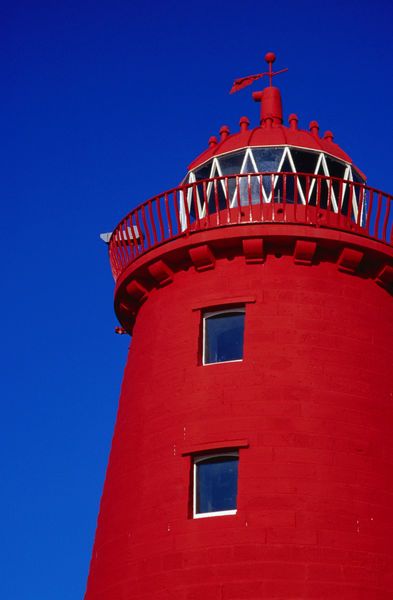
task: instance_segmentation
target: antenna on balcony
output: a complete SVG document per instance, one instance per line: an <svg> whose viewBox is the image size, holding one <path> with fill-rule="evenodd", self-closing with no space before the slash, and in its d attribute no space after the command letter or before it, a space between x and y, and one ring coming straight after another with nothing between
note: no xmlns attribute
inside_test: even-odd
<svg viewBox="0 0 393 600"><path fill-rule="evenodd" d="M111 236L112 236L112 232L107 232L109 233L101 233L99 236L102 241L107 244L109 244Z"/></svg>
<svg viewBox="0 0 393 600"><path fill-rule="evenodd" d="M142 237L139 230L137 226L133 224L133 228L127 225L127 231L124 229L120 229L117 233L117 237L115 238L118 242L120 240L126 244L133 243L140 243L141 237L144 238L142 233ZM99 237L104 243L109 244L112 236L114 232L108 232L106 233L101 233Z"/></svg>

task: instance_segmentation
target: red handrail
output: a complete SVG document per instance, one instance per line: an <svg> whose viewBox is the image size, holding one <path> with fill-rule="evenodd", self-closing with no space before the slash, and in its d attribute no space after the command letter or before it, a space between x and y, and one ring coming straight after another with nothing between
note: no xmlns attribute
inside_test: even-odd
<svg viewBox="0 0 393 600"><path fill-rule="evenodd" d="M304 224L351 231L393 246L393 196L357 182L331 177L301 173L264 172L223 176L181 185L146 201L131 211L115 228L109 241L109 257L115 281L133 261L146 252L157 246L180 236L211 228L238 224L283 222Z"/></svg>

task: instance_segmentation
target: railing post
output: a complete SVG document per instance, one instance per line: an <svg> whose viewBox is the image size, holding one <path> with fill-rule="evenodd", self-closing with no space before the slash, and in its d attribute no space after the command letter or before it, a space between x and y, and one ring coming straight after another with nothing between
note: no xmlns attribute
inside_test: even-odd
<svg viewBox="0 0 393 600"><path fill-rule="evenodd" d="M209 204L207 194L207 184L205 180L202 184L203 200L203 211L205 214L205 218L207 223L209 223L210 219L209 208Z"/></svg>
<svg viewBox="0 0 393 600"><path fill-rule="evenodd" d="M258 176L259 180L259 198L260 210L259 212L260 216L259 220L262 221L263 221L263 209L264 205L263 186L263 175L260 175Z"/></svg>
<svg viewBox="0 0 393 600"><path fill-rule="evenodd" d="M240 188L239 175L236 175L235 178L236 193L237 205L237 212L238 216L237 220L239 224L241 221L241 207Z"/></svg>
<svg viewBox="0 0 393 600"><path fill-rule="evenodd" d="M321 204L321 178L317 176L317 182L316 199L316 203L315 224L319 226L319 221L318 216Z"/></svg>
<svg viewBox="0 0 393 600"><path fill-rule="evenodd" d="M370 224L374 201L374 190L370 189L369 192L369 200L367 212L366 223L365 225L366 229L368 235L370 235Z"/></svg>
<svg viewBox="0 0 393 600"><path fill-rule="evenodd" d="M123 228L124 220L122 220L118 229L116 233L117 243L118 241L119 256L123 269L127 264L125 253L123 245Z"/></svg>
<svg viewBox="0 0 393 600"><path fill-rule="evenodd" d="M218 197L217 182L217 178L215 178L213 182L214 196L214 200L216 216L216 222L217 226L220 225L220 214Z"/></svg>
<svg viewBox="0 0 393 600"><path fill-rule="evenodd" d="M129 230L129 217L126 217L125 222L125 230L127 241L127 253L132 259L133 257L133 245L130 237Z"/></svg>
<svg viewBox="0 0 393 600"><path fill-rule="evenodd" d="M310 196L309 198L310 192L310 179L309 175L306 175L306 182L305 197L306 201L305 208L305 222L308 223L308 218L309 208Z"/></svg>
<svg viewBox="0 0 393 600"><path fill-rule="evenodd" d="M252 175L248 173L247 178L247 193L248 205L249 217L249 221L252 222Z"/></svg>
<svg viewBox="0 0 393 600"><path fill-rule="evenodd" d="M331 177L329 177L328 182L327 207L326 205L326 224L330 224L330 215L332 203L332 191L333 181Z"/></svg>
<svg viewBox="0 0 393 600"><path fill-rule="evenodd" d="M299 193L298 191L299 179L297 174L295 172L293 182L294 180L294 206L293 211L294 217L294 221L297 222L297 215L298 197Z"/></svg>
<svg viewBox="0 0 393 600"><path fill-rule="evenodd" d="M341 225L342 219L342 213L344 202L344 188L342 179L340 179L339 184L339 189L337 205L338 215L338 220L337 218L338 225Z"/></svg>
<svg viewBox="0 0 393 600"><path fill-rule="evenodd" d="M195 218L197 225L197 227L199 227L200 219L199 211L200 209L198 200L197 185L196 183L192 183L191 186L191 198L194 205Z"/></svg>
<svg viewBox="0 0 393 600"><path fill-rule="evenodd" d="M156 199L154 198L148 202L148 207L149 215L151 223L153 235L154 244L157 244L157 234L153 209L153 203Z"/></svg>
<svg viewBox="0 0 393 600"><path fill-rule="evenodd" d="M390 214L391 203L388 201L388 197L386 195L386 206L385 217L383 225L383 241L387 242L387 228L389 220Z"/></svg>
<svg viewBox="0 0 393 600"><path fill-rule="evenodd" d="M186 220L186 234L188 235L190 231L190 213L189 211L188 200L186 191L187 187L183 186L180 192L182 199Z"/></svg>
<svg viewBox="0 0 393 600"><path fill-rule="evenodd" d="M181 224L179 206L178 195L181 191L181 188L177 188L177 189L172 191L172 194L173 204L176 220L177 230L177 234L178 234L182 231Z"/></svg>
<svg viewBox="0 0 393 600"><path fill-rule="evenodd" d="M225 191L227 210L227 223L231 223L232 221L231 206L231 202L229 188L229 178L227 175L225 178Z"/></svg>
<svg viewBox="0 0 393 600"><path fill-rule="evenodd" d="M377 210L375 222L374 235L376 234L377 236L379 235L380 223L381 214L382 208L382 196L381 192L378 192L377 199Z"/></svg>
<svg viewBox="0 0 393 600"><path fill-rule="evenodd" d="M161 209L161 200L162 196L158 196L160 197L157 197L157 209L159 224L160 229L161 241L165 241L165 231L164 226Z"/></svg>

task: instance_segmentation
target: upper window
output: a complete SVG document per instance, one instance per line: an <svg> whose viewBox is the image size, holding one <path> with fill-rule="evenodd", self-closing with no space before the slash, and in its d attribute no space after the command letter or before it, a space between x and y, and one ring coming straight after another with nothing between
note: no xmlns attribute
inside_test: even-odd
<svg viewBox="0 0 393 600"><path fill-rule="evenodd" d="M237 504L238 458L238 450L226 453L205 455L194 459L193 513L194 518L225 515L236 514Z"/></svg>
<svg viewBox="0 0 393 600"><path fill-rule="evenodd" d="M203 315L203 364L207 364L242 360L243 356L244 323L245 317L245 309L244 308L234 308L224 311L208 312Z"/></svg>

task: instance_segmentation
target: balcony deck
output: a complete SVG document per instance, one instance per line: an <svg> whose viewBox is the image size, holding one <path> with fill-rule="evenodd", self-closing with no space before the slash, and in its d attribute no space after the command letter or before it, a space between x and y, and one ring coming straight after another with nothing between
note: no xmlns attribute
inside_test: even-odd
<svg viewBox="0 0 393 600"><path fill-rule="evenodd" d="M273 173L257 173L219 177L182 185L151 198L131 211L114 229L109 242L110 263L115 280L139 257L160 245L182 236L191 236L195 232L221 227L268 223L295 224L339 230L356 234L393 246L393 196L361 183L319 175L277 172Z"/></svg>

